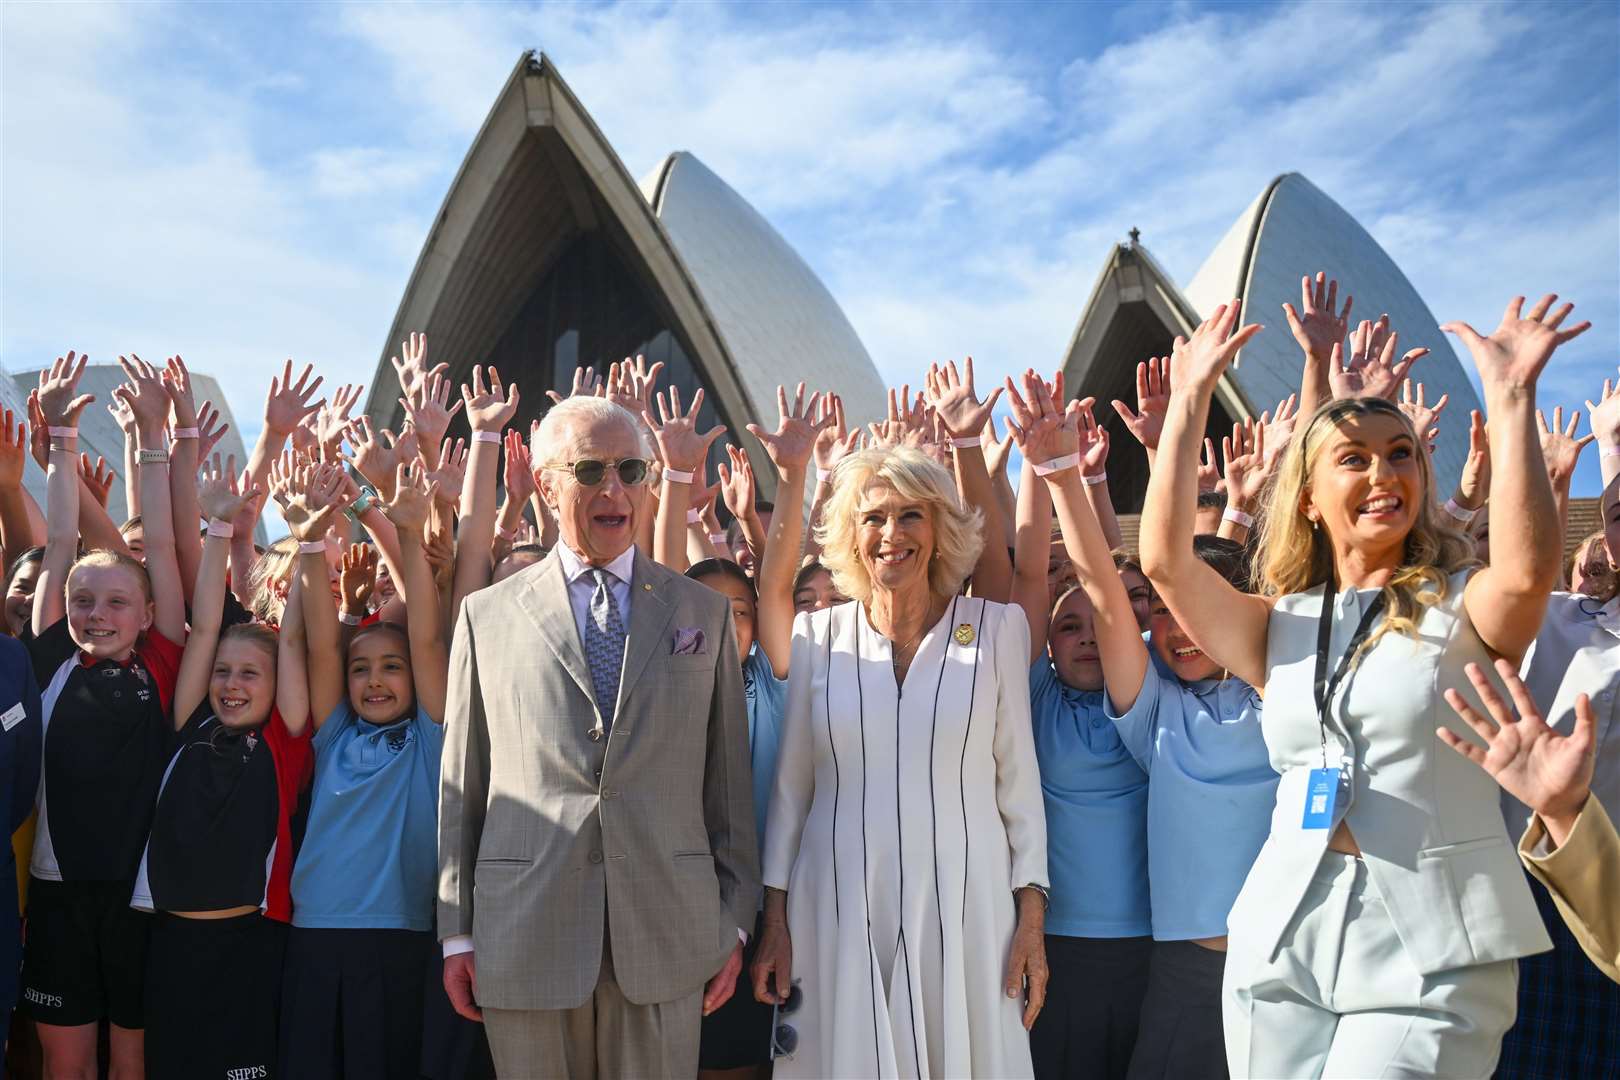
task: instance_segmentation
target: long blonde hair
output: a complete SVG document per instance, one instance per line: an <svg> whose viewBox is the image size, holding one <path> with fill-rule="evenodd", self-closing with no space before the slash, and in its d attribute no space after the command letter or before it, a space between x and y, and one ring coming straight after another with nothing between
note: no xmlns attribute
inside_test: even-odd
<svg viewBox="0 0 1620 1080"><path fill-rule="evenodd" d="M974 568L983 546L981 510L964 508L948 471L915 448L872 448L844 457L834 469L833 492L825 504L815 534L822 549L820 558L841 594L864 603L870 600L873 585L856 549L857 516L864 491L874 482L889 486L904 499L924 504L933 512L934 552L928 571L929 590L936 596L955 596Z"/></svg>
<svg viewBox="0 0 1620 1080"><path fill-rule="evenodd" d="M285 594L298 558L298 541L289 535L274 542L256 559L248 578L248 589L250 596L249 610L256 620L271 626L279 626L286 600Z"/></svg>
<svg viewBox="0 0 1620 1080"><path fill-rule="evenodd" d="M1298 593L1327 582L1334 569L1330 541L1306 516L1301 505L1317 460L1338 426L1348 419L1376 414L1396 417L1413 441L1421 483L1420 503L1398 568L1383 589L1386 616L1362 648L1369 649L1386 633L1394 632L1417 638L1418 624L1426 610L1446 599L1451 574L1476 563L1471 540L1462 532L1446 524L1436 510L1432 496L1432 468L1419 436L1405 415L1394 404L1379 398L1346 398L1324 403L1291 443L1280 467L1261 528L1256 563L1256 590L1267 597Z"/></svg>

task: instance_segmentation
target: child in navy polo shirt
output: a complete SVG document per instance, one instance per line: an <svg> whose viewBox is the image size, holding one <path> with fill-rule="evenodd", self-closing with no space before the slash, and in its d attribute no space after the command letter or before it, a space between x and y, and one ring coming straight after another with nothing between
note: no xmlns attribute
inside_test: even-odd
<svg viewBox="0 0 1620 1080"><path fill-rule="evenodd" d="M257 622L234 623L221 631L233 518L258 491L237 492L234 457L222 470L218 454L199 481L198 506L210 520L195 584L191 632L181 663L171 716L178 736L160 792L133 905L154 911L145 987L147 1075L172 1079L276 1075L278 1015L286 924L290 919L291 817L311 764L307 684L298 583L286 599L280 635Z"/></svg>
<svg viewBox="0 0 1620 1080"><path fill-rule="evenodd" d="M24 951L22 1008L37 1021L47 1075L95 1075L98 1021L110 1021L110 1070L113 1075L142 1076L145 960L150 917L130 908L132 890L173 732L168 716L185 634L184 600L174 541L164 436L172 402L156 371L142 361L120 359L130 383L113 391L135 416L146 566L121 553L94 550L77 559L79 482L76 442L78 417L93 398L76 392L86 362L70 353L41 374L36 397L49 429L47 540L31 616L35 637L29 647L42 692L44 742Z"/></svg>

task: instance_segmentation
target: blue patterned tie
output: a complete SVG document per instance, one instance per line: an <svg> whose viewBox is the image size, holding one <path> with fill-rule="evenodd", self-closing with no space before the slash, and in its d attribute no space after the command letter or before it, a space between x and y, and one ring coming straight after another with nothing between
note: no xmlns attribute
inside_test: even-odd
<svg viewBox="0 0 1620 1080"><path fill-rule="evenodd" d="M605 570L593 568L591 573L596 585L591 601L584 636L585 651L597 702L603 723L592 731L593 740L601 738L598 732L612 725L619 687L626 634L619 609L610 586L617 579Z"/></svg>

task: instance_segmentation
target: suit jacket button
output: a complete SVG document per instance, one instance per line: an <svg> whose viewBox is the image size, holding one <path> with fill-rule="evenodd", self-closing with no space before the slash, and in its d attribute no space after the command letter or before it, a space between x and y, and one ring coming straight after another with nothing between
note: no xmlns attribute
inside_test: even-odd
<svg viewBox="0 0 1620 1080"><path fill-rule="evenodd" d="M598 850L592 850L588 857L590 862L594 864L600 864L603 860L603 854Z"/></svg>

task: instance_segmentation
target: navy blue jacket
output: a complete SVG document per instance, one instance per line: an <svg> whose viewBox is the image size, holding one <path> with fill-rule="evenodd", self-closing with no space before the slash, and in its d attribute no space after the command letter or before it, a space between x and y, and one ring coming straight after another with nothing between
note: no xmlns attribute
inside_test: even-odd
<svg viewBox="0 0 1620 1080"><path fill-rule="evenodd" d="M16 864L9 837L25 822L34 808L41 775L43 725L40 694L27 649L15 638L0 636L0 729L0 811L6 815L5 843L0 854L0 1011L14 1008L19 991L21 947Z"/></svg>

